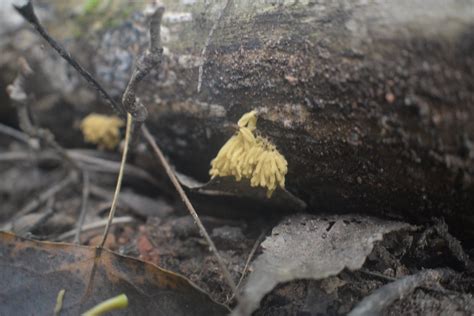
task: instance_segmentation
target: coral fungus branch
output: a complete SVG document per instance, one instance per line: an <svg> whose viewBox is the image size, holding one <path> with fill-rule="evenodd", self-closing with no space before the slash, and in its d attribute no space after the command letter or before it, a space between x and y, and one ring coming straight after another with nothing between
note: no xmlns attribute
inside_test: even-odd
<svg viewBox="0 0 474 316"><path fill-rule="evenodd" d="M252 187L261 187L267 189L267 197L270 198L277 187L285 188L285 179L288 164L285 158L270 141L260 136L256 136L252 133L256 130L257 119L257 115L256 111L252 111L243 115L238 122L239 129L237 133L231 137L218 153L216 157L211 163L211 167L210 174L212 178L216 177L233 176L238 182L243 178L250 179L250 183Z"/></svg>

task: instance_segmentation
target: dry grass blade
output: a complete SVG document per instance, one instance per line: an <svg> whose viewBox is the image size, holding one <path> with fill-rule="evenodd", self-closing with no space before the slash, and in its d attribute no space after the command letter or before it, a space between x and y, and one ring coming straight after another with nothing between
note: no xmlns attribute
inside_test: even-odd
<svg viewBox="0 0 474 316"><path fill-rule="evenodd" d="M83 187L82 194L81 209L78 222L77 225L77 231L74 240L75 243L80 244L80 236L83 224L84 224L85 217L87 212L87 208L88 200L90 192L90 181L89 174L87 171L83 171Z"/></svg>
<svg viewBox="0 0 474 316"><path fill-rule="evenodd" d="M132 117L130 113L127 113L127 123L126 128L125 141L120 168L118 176L115 190L111 208L109 214L108 219L101 242L98 247L102 248L106 241L107 237L116 209L120 192L124 171L126 163L126 159L128 151L130 141L132 124Z"/></svg>
<svg viewBox="0 0 474 316"><path fill-rule="evenodd" d="M106 219L84 225L82 228L81 232L83 232L92 231L103 227L107 225L108 221L109 220ZM133 218L129 216L125 216L121 217L117 217L112 220L111 225L115 225L131 223L134 222L134 218ZM77 227L73 229L64 233L60 235L55 239L58 241L64 241L68 240L76 235L77 231Z"/></svg>

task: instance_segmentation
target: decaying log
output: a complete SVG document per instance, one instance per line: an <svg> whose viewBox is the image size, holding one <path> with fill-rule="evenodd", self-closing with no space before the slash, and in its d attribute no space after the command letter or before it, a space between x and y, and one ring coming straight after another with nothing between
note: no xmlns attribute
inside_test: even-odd
<svg viewBox="0 0 474 316"><path fill-rule="evenodd" d="M166 10L162 35L165 57L161 67L141 85L140 97L149 110L148 125L159 143L179 171L203 181L207 181L210 161L234 130L233 125L242 114L252 109L260 111L259 130L276 144L288 161L287 189L308 203L310 209L319 212L369 212L377 214L397 214L419 219L444 216L453 223L473 228L474 222L474 2L469 0L338 1L256 1L236 0L204 2L191 0L179 2L165 1ZM87 36L95 39L87 45L80 41L69 46L77 55L118 98L124 89L137 53L147 42L144 16L134 16L127 22ZM70 117L91 110L91 97L77 98L78 89L70 89L61 93L73 106L68 109ZM54 125L45 110L39 117L48 125ZM80 80L70 84L82 87Z"/></svg>

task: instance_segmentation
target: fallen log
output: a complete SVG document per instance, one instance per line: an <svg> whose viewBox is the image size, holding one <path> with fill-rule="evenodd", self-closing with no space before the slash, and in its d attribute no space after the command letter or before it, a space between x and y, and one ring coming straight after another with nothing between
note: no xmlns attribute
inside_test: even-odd
<svg viewBox="0 0 474 316"><path fill-rule="evenodd" d="M243 0L228 0L205 4L193 1L164 1L167 8L162 34L165 60L141 86L139 94L149 110L148 124L157 141L179 171L202 181L208 180L209 163L223 144L235 131L234 124L243 113L256 109L259 113L259 131L275 143L288 162L287 189L307 203L310 210L318 212L367 212L381 215L396 214L420 221L436 216L443 216L456 227L471 228L474 223L474 55L474 14L472 1L400 1L389 3L358 1L284 1L250 2ZM125 88L135 58L147 42L145 17L139 17L97 32L86 46L78 39L69 46L118 99ZM60 115L72 118L91 109L91 97L77 98L80 89L55 88L72 106L70 111ZM39 113L40 120L54 131L56 118L51 118L50 107ZM83 87L84 83L72 81L70 85Z"/></svg>

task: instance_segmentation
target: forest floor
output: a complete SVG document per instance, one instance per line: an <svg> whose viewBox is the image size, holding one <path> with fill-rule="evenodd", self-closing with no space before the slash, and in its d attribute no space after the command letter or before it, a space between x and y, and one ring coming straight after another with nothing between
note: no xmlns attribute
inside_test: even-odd
<svg viewBox="0 0 474 316"><path fill-rule="evenodd" d="M342 315L348 313L356 304L375 290L400 278L414 274L423 269L449 269L451 274L439 284L421 286L387 307L382 313L389 315L413 314L418 315L471 315L474 311L474 268L468 256L473 254L472 249L464 249L461 243L449 234L449 227L441 220L436 220L431 224L413 229L396 231L386 234L383 240L377 243L360 270L352 271L345 269L341 273L319 280L295 280L279 285L263 299L256 315ZM88 148L67 150L89 169L90 180L85 183L81 177L73 176L71 181L64 183L71 171L56 153L42 149L33 149L31 138L28 143L17 141L0 132L0 196L1 202L0 223L9 226L14 233L31 239L72 242L80 215L82 202L87 199L86 215L79 242L84 245L97 245L101 238L113 191L119 154ZM113 226L106 247L120 254L135 257L183 275L199 286L215 300L231 307L236 303L214 257L182 203L170 191L162 191L163 186L170 186L166 178L160 179L135 165L126 178L116 216L121 223ZM261 243L271 232L271 223L279 220L279 216L258 216L242 218L202 215L201 219L213 239L234 279L242 286L248 273L252 272L252 261L262 253ZM84 186L87 186L88 196L84 197ZM134 166L133 154L129 165ZM162 184L154 187L153 182Z"/></svg>

